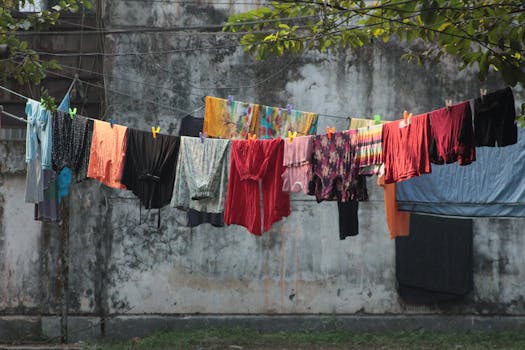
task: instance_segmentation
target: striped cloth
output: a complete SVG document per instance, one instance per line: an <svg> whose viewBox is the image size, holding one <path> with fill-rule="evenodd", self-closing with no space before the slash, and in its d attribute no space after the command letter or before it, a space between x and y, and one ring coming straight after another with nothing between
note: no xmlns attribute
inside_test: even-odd
<svg viewBox="0 0 525 350"><path fill-rule="evenodd" d="M357 147L355 160L359 175L371 175L378 174L380 166L383 162L382 141L382 133L383 125L379 124L365 127L357 128Z"/></svg>

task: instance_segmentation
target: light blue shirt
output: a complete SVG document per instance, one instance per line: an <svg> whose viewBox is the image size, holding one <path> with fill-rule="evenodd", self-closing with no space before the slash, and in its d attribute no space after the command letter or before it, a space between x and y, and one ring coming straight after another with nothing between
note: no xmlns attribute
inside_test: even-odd
<svg viewBox="0 0 525 350"><path fill-rule="evenodd" d="M40 102L30 99L28 99L26 106L27 123L26 144L26 164L32 161L37 155L37 150L40 146L41 154L42 169L51 169L52 151L52 114L43 108Z"/></svg>

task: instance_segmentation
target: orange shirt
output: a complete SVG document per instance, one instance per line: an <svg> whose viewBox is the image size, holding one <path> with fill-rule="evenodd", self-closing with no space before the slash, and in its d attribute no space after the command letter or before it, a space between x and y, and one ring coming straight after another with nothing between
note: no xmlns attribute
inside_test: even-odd
<svg viewBox="0 0 525 350"><path fill-rule="evenodd" d="M384 177L383 175L379 176L377 181L378 185L382 186L384 190L384 195L386 219L391 239L402 236L409 236L410 226L410 212L406 212L398 211L396 199L396 187L395 183L385 184Z"/></svg>
<svg viewBox="0 0 525 350"><path fill-rule="evenodd" d="M123 189L127 188L120 183L123 169L126 146L127 127L114 124L112 128L109 123L103 121L95 120L91 145L88 172L87 176L103 183L109 187Z"/></svg>

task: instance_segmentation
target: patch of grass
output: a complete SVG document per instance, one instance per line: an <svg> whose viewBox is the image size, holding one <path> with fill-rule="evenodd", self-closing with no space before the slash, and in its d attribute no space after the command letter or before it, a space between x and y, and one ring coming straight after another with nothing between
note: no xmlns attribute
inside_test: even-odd
<svg viewBox="0 0 525 350"><path fill-rule="evenodd" d="M236 345L245 349L269 349L279 347L289 349L315 349L320 347L334 349L447 349L460 350L505 349L525 349L525 332L495 332L441 333L418 331L391 333L355 333L340 331L316 332L296 332L262 333L251 330L239 328L219 329L182 331L160 332L144 338L117 343L105 343L86 345L85 350L165 350L188 349L227 349L231 345Z"/></svg>

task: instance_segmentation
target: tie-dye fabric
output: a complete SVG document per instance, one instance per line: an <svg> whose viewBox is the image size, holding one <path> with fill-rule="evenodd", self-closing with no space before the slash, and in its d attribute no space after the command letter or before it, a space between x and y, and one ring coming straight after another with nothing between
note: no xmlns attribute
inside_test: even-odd
<svg viewBox="0 0 525 350"><path fill-rule="evenodd" d="M363 127L375 125L375 121L374 120L358 118L351 118L350 121L349 125L349 129L357 129Z"/></svg>
<svg viewBox="0 0 525 350"><path fill-rule="evenodd" d="M253 104L236 101L229 102L228 100L209 96L206 96L205 103L205 114L203 130L210 137L230 139L247 139L249 133L255 134L257 130L258 120L260 108L259 104Z"/></svg>
<svg viewBox="0 0 525 350"><path fill-rule="evenodd" d="M382 125L372 125L374 126L364 127L357 129L357 143L356 164L358 168L358 174L363 175L375 175L379 173L380 167L383 162L382 143Z"/></svg>
<svg viewBox="0 0 525 350"><path fill-rule="evenodd" d="M357 145L357 130L351 130L347 131L334 133L330 139L327 134L315 136L314 141L313 164L313 174L312 179L309 184L309 195L315 195L318 202L325 200L336 200L340 202L345 202L353 200L367 200L368 196L366 186L366 182L363 176L358 176L355 160L355 156Z"/></svg>
<svg viewBox="0 0 525 350"><path fill-rule="evenodd" d="M279 137L286 138L288 134L288 131L297 132L298 136L315 135L317 131L318 118L318 114L310 112L304 112L296 110L291 110L291 114L287 109L265 106L261 106L262 113L259 119L258 135L259 139L270 139Z"/></svg>

